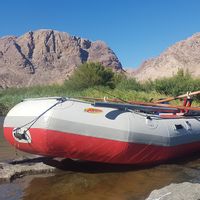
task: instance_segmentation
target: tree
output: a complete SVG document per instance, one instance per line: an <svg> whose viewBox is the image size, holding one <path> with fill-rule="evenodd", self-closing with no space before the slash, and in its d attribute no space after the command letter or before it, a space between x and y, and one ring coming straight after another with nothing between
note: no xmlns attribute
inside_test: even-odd
<svg viewBox="0 0 200 200"><path fill-rule="evenodd" d="M103 86L107 86L111 88L113 88L115 87L114 80L114 72L110 69L103 66L99 63L94 63L90 62L92 63L85 63L81 65L77 68L69 79L65 83L68 89L76 90L80 90L88 88L94 86L99 86L99 85Z"/></svg>

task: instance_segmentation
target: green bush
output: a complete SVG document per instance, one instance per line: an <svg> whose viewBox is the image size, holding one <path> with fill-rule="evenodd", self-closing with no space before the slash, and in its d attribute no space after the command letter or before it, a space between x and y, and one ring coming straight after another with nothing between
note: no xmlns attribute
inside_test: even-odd
<svg viewBox="0 0 200 200"><path fill-rule="evenodd" d="M189 73L182 70L179 70L175 76L169 78L165 78L158 80L154 80L156 81L152 82L152 89L153 89L157 92L162 94L176 96L187 92L188 91L193 91L200 90L200 79L193 79Z"/></svg>
<svg viewBox="0 0 200 200"><path fill-rule="evenodd" d="M65 81L65 85L67 89L74 90L80 90L88 88L92 86L107 86L111 88L113 88L115 87L114 78L114 73L111 69L107 68L106 68L99 63L85 63L83 64L77 68L69 79L70 80Z"/></svg>
<svg viewBox="0 0 200 200"><path fill-rule="evenodd" d="M116 87L119 89L124 90L128 90L141 91L143 89L140 83L134 78L125 78L123 79L119 82L118 83Z"/></svg>

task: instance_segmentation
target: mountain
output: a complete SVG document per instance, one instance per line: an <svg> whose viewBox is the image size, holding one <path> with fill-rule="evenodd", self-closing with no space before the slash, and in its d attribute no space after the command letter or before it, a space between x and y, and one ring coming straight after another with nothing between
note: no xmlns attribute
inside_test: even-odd
<svg viewBox="0 0 200 200"><path fill-rule="evenodd" d="M132 71L134 78L135 76L137 80L144 81L149 79L153 80L165 77L169 77L174 75L175 74L176 74L179 69L183 69L184 71L188 71L194 77L198 77L200 74L200 33L197 33L190 37L173 45L167 49L157 57L155 58L150 59L146 61L137 69L133 72Z"/></svg>
<svg viewBox="0 0 200 200"><path fill-rule="evenodd" d="M104 42L100 41L91 42L90 40L84 39L79 37L71 36L67 33L53 30L39 30L35 31L31 31L19 37L13 36L8 36L0 38L0 88L15 87L38 85L57 83L61 83L70 76L74 69L84 62L99 62L105 66L113 68L117 70L122 70L122 66L115 54Z"/></svg>

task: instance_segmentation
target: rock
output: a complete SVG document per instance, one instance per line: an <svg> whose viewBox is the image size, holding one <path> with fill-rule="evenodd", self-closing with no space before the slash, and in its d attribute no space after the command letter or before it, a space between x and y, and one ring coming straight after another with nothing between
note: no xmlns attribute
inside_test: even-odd
<svg viewBox="0 0 200 200"><path fill-rule="evenodd" d="M170 184L170 185L160 189L152 191L150 195L146 200L199 200L200 198L200 185L199 183L195 183L185 182L184 183L176 184Z"/></svg>
<svg viewBox="0 0 200 200"><path fill-rule="evenodd" d="M18 178L27 175L39 174L50 173L54 172L57 169L53 166L46 164L50 162L50 158L33 156L25 159L22 158L8 163L0 163L0 182L5 181L10 181L16 178Z"/></svg>
<svg viewBox="0 0 200 200"><path fill-rule="evenodd" d="M15 87L38 85L57 83L62 83L73 71L76 67L85 62L99 62L105 66L113 68L117 70L122 70L122 66L115 54L104 42L100 41L92 42L86 39L69 35L68 33L60 32L53 30L39 30L35 31L31 31L19 37L11 36L0 38L0 88Z"/></svg>
<svg viewBox="0 0 200 200"><path fill-rule="evenodd" d="M113 51L109 48L107 46L104 42L100 41L97 41L92 43L90 49L87 51L89 52L88 57L88 61L93 62L91 61L103 63L106 66L114 67L116 70L121 69L121 64L119 67L119 61L117 57L115 55Z"/></svg>
<svg viewBox="0 0 200 200"><path fill-rule="evenodd" d="M200 33L198 33L188 38L173 45L166 50L157 57L147 60L136 70L133 76L136 77L137 80L144 81L149 79L153 80L165 77L170 77L176 74L179 69L190 72L193 77L199 77L200 73Z"/></svg>

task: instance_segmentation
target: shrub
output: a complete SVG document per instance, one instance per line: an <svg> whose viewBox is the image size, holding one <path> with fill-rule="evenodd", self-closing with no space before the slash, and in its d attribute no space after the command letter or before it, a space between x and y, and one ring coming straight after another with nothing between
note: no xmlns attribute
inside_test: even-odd
<svg viewBox="0 0 200 200"><path fill-rule="evenodd" d="M134 78L125 78L127 79L123 79L117 84L117 88L123 90L128 90L141 91L142 89L142 87L140 83Z"/></svg>
<svg viewBox="0 0 200 200"><path fill-rule="evenodd" d="M65 81L65 87L66 85L67 89L74 90L80 90L88 88L92 86L107 86L111 88L113 88L115 87L114 80L114 72L112 72L112 70L108 68L106 68L99 63L85 63L83 64L77 68L69 79Z"/></svg>
<svg viewBox="0 0 200 200"><path fill-rule="evenodd" d="M188 91L193 91L200 90L200 79L193 79L189 73L182 70L179 70L175 76L169 78L165 78L157 80L150 82L152 90L154 90L159 93L167 95L171 95L176 96L187 92Z"/></svg>

